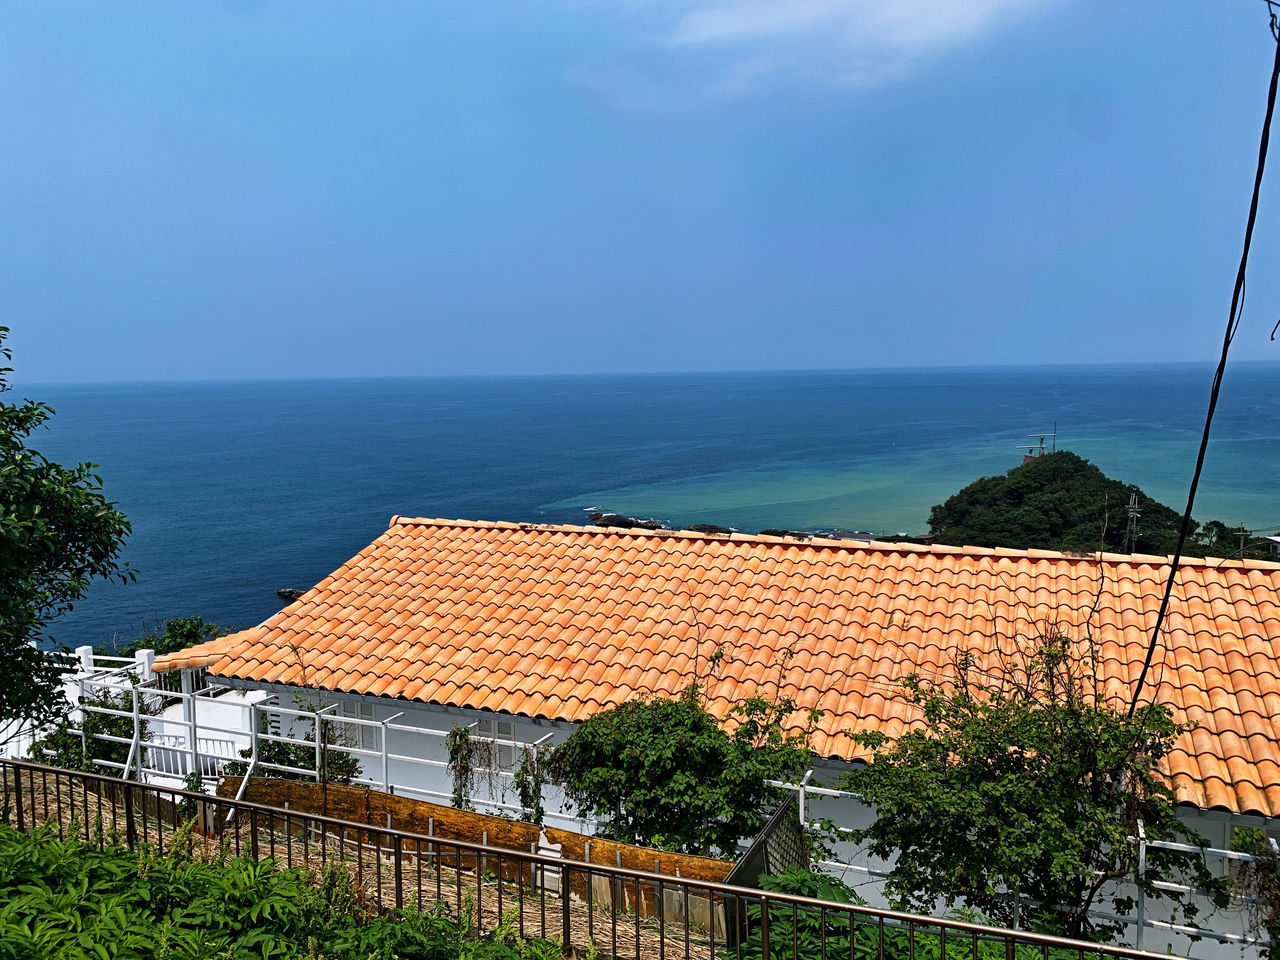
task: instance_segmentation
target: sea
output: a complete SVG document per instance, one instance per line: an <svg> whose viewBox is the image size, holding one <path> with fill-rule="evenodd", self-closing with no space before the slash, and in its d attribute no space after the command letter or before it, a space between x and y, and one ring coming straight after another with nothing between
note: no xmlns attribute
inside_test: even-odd
<svg viewBox="0 0 1280 960"><path fill-rule="evenodd" d="M48 403L57 414L31 445L59 463L91 461L134 527L123 554L137 576L128 585L95 584L73 612L54 622L52 634L65 645L126 643L171 617L198 615L232 627L252 626L279 609L278 588L307 588L381 534L392 515L581 524L592 509L655 519L673 527L709 522L752 533L764 528L865 531L886 535L924 533L931 507L977 477L1003 473L1021 462L1021 445L1066 448L1181 511L1185 503L1212 377L1208 364L1171 364L641 375L301 380L102 384L18 384L15 393ZM1274 535L1280 526L1280 362L1248 362L1228 369L1194 515Z"/></svg>

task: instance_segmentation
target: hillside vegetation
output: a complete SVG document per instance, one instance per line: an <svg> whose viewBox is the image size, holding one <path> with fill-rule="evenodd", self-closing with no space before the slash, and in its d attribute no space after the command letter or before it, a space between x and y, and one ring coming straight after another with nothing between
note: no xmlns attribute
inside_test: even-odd
<svg viewBox="0 0 1280 960"><path fill-rule="evenodd" d="M1068 450L1045 454L1014 468L1004 475L980 478L930 510L929 533L935 542L954 545L1050 549L1074 552L1106 551L1125 552L1127 509L1131 495L1136 493L1140 514L1132 552L1160 555L1171 555L1176 545L1181 518L1180 512L1147 496L1139 487L1106 477L1098 467ZM1186 553L1222 557L1236 556L1240 545L1234 529L1218 521L1194 525ZM1246 548L1245 556L1264 557L1265 553L1257 544Z"/></svg>
<svg viewBox="0 0 1280 960"><path fill-rule="evenodd" d="M145 846L134 851L102 836L94 843L59 839L51 826L27 835L0 824L0 960L192 960L215 957L230 960L339 960L562 960L560 945L544 940L521 938L506 924L488 935L476 935L468 908L454 916L444 904L412 905L396 914L377 914L342 864L331 862L319 877L301 869L283 869L275 861L221 856L211 862L193 858L186 850L189 826L173 836L167 855Z"/></svg>

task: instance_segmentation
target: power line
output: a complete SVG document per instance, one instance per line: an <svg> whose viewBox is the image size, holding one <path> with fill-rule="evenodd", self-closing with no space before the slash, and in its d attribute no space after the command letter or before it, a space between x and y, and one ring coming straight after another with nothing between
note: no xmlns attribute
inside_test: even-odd
<svg viewBox="0 0 1280 960"><path fill-rule="evenodd" d="M1219 361L1213 380L1202 435L1175 551L1171 561L1169 575L1141 671L1136 682L1128 713L1131 718L1134 714L1156 650L1176 579L1179 565L1191 523L1191 515L1207 449L1212 424L1231 344L1239 327L1245 291L1245 277L1269 143L1269 134L1277 93L1277 82L1280 77L1280 21L1278 17L1276 0L1266 0L1270 14L1270 29L1276 41L1276 52L1271 74L1265 116L1261 134L1257 165L1246 229Z"/></svg>

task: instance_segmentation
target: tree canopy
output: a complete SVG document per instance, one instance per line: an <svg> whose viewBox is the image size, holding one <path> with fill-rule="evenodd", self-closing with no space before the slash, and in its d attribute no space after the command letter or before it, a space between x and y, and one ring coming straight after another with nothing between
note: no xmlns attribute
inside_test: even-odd
<svg viewBox="0 0 1280 960"><path fill-rule="evenodd" d="M124 540L130 531L129 522L104 495L94 464L82 463L67 468L51 461L28 446L29 437L48 422L54 411L44 404L26 400L18 403L0 402L0 659L6 666L0 678L0 720L48 721L63 707L56 668L33 644L48 646L55 642L48 630L53 620L72 609L96 578L123 582L132 578L132 571L119 559ZM11 360L11 352L3 343L9 329L0 325L0 363ZM0 365L0 394L9 391L11 367Z"/></svg>
<svg viewBox="0 0 1280 960"><path fill-rule="evenodd" d="M1181 513L1149 497L1137 486L1109 478L1095 465L1067 450L1038 456L1002 475L980 478L930 510L929 531L935 542L958 545L1052 549L1076 552L1104 550L1122 553L1126 547L1127 506L1135 493L1140 513L1132 552L1169 556L1174 551L1181 523ZM1218 520L1192 527L1191 545L1210 556L1235 556L1240 546L1234 530ZM1257 546L1246 549L1246 556L1263 556Z"/></svg>
<svg viewBox="0 0 1280 960"><path fill-rule="evenodd" d="M765 782L770 779L788 779L803 770L810 758L806 735L785 733L785 721L795 712L795 704L755 697L736 708L729 733L705 709L696 683L678 697L631 701L588 719L550 756L552 777L563 785L567 796L580 810L605 820L606 837L685 853L733 855L739 840L756 835L766 822L769 808L784 799L783 792Z"/></svg>
<svg viewBox="0 0 1280 960"><path fill-rule="evenodd" d="M141 636L127 643L98 648L108 655L132 657L141 649L151 649L158 656L180 651L234 632L232 628L223 627L214 620L205 620L202 616L169 618L158 626L145 628Z"/></svg>
<svg viewBox="0 0 1280 960"><path fill-rule="evenodd" d="M1110 939L1124 926L1090 914L1105 898L1121 917L1134 907L1123 883L1136 883L1150 898L1172 897L1189 920L1196 914L1195 899L1155 886L1161 880L1209 891L1220 904L1226 902L1223 881L1206 869L1202 856L1163 850L1149 852L1145 872L1139 872L1138 851L1131 839L1143 828L1148 839L1202 845L1206 842L1178 820L1175 798L1159 767L1181 729L1165 707L1152 703L1128 717L1125 703L1108 703L1097 688L1091 654L1052 632L1005 665L980 671L972 659L962 658L953 679L935 682L911 677L905 694L921 709L925 724L890 743L878 731L854 735L874 752L870 763L847 774L843 784L877 809L875 822L855 834L872 855L894 860L885 892L903 906L929 912L940 897L950 906L960 901L1002 926L1016 922L1012 890L1031 902L1022 908L1023 924L1074 937Z"/></svg>

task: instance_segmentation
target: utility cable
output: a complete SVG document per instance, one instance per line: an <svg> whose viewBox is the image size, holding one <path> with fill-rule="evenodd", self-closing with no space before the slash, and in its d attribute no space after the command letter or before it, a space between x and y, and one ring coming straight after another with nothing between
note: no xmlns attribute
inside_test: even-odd
<svg viewBox="0 0 1280 960"><path fill-rule="evenodd" d="M1277 41L1275 58L1272 69L1252 196L1240 259L1220 357L1213 380L1200 444L1175 551L1171 559L1169 575L1142 667L1136 682L1128 713L1130 719L1134 715L1155 653L1176 580L1182 554L1192 521L1192 510L1206 454L1212 424L1231 344L1239 327L1243 305L1246 271L1269 143L1269 134L1277 93L1277 82L1280 77L1280 31L1277 27L1277 15L1272 7L1271 30Z"/></svg>

